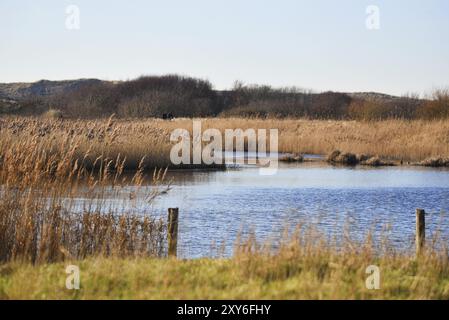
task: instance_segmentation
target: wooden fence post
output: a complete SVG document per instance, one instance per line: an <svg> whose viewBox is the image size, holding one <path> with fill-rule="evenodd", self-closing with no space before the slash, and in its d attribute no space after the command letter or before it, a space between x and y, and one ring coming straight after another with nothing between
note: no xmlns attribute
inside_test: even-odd
<svg viewBox="0 0 449 320"><path fill-rule="evenodd" d="M425 210L421 209L416 209L416 236L415 240L416 244L416 255L417 257L423 252L425 243Z"/></svg>
<svg viewBox="0 0 449 320"><path fill-rule="evenodd" d="M176 257L177 255L177 251L178 229L178 216L179 212L178 208L169 208L168 211L168 235L167 233L168 241L168 254L169 258L171 256Z"/></svg>

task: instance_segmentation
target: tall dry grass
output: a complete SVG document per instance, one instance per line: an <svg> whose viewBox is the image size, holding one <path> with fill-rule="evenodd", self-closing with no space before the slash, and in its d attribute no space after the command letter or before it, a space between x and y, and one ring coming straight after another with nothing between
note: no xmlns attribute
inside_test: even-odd
<svg viewBox="0 0 449 320"><path fill-rule="evenodd" d="M222 133L226 129L234 129L238 128L245 129L251 128L256 129L279 129L279 151L286 152L317 154L329 154L335 150L360 154L368 154L377 155L385 159L411 161L420 161L430 157L449 157L449 120L399 120L365 121L325 120L307 120L303 119L293 120L271 119L223 118L201 119L203 131L209 128L218 128ZM178 127L186 128L191 130L192 119L179 119L172 122L164 122L160 123L164 129L169 131ZM148 125L155 125L152 119L147 121Z"/></svg>
<svg viewBox="0 0 449 320"><path fill-rule="evenodd" d="M157 121L148 122L140 121L122 121L118 122L113 118L97 120L65 120L48 118L24 117L16 118L0 118L0 147L2 157L7 153L14 153L16 149L34 148L44 153L54 161L65 161L68 153L71 160L78 160L78 164L84 168L98 167L103 162L115 161L119 159L124 162L125 169L137 170L141 162L144 167L165 167L169 162L169 132L163 126L157 125Z"/></svg>
<svg viewBox="0 0 449 320"><path fill-rule="evenodd" d="M116 160L118 158L125 160L125 169L137 170L142 157L144 167L165 167L171 165L169 157L171 145L170 134L174 129L181 128L192 130L192 119L183 118L172 121L166 121L158 119L127 119L69 120L15 117L0 118L0 161L6 150L13 148L26 149L29 143L38 143L41 151L45 150L46 154L53 156L57 159L70 151L80 164L87 168L98 165L98 159ZM301 153L328 154L337 149L343 152L377 155L382 158L394 160L419 161L432 157L449 157L449 120L395 120L373 121L317 120L250 119L246 118L206 118L201 120L203 131L209 128L215 128L224 133L224 129L271 129L279 129L279 151ZM74 150L68 150L70 145ZM54 154L60 151L60 155Z"/></svg>
<svg viewBox="0 0 449 320"><path fill-rule="evenodd" d="M164 254L165 246L165 223L150 216L140 216L130 208L111 207L107 205L106 192L112 197L119 194L120 190L130 182L139 188L148 178L155 187L146 196L149 203L164 187L160 186L166 174L163 170L155 171L153 177L147 178L144 171L144 160L137 162L135 174L129 182L123 174L126 161L118 152L115 159L110 159L112 145L117 136L112 119L101 124L85 124L93 137L88 137L76 132L82 129L72 122L69 128L65 122L50 120L42 122L36 119L21 119L1 122L0 164L0 262L12 261L25 261L33 263L53 262L68 259L80 259L95 255L124 257L135 256L160 256ZM75 200L80 196L90 200L80 208ZM98 153L91 155L92 146ZM129 197L136 196L134 191Z"/></svg>
<svg viewBox="0 0 449 320"><path fill-rule="evenodd" d="M365 240L355 241L344 234L338 244L319 233L312 226L301 225L275 245L257 243L253 235L240 240L237 244L235 255L228 259L128 259L118 258L73 260L69 262L80 267L81 290L66 290L65 283L67 275L64 271L67 263L45 264L33 267L28 264L10 263L0 267L0 299L228 299L449 299L449 262L446 247L433 246L434 242L429 241L426 253L417 259L412 254L394 249L388 242L388 237L378 243L368 234ZM379 287L375 290L367 288L368 266L377 266L379 273Z"/></svg>

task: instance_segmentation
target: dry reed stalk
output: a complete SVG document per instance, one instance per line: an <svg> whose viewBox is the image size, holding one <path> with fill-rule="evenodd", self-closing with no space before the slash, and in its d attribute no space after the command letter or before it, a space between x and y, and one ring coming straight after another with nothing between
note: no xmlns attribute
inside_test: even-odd
<svg viewBox="0 0 449 320"><path fill-rule="evenodd" d="M77 121L68 126L61 121L49 120L42 122L35 119L16 119L8 122L6 132L3 132L5 123L1 123L0 129L2 133L0 145L1 150L0 175L0 262L13 261L25 261L34 263L53 262L68 259L78 259L94 255L126 257L133 256L162 256L165 251L165 223L148 216L142 216L129 209L102 210L101 206L106 200L104 196L106 192L118 195L122 187L128 183L122 174L125 167L125 159L118 153L115 158L109 158L108 149L116 138L117 130L113 129L113 122L112 118L103 124L94 124L102 139L96 143L101 152L91 164L87 160L94 148L88 148L80 134L75 136L71 133L82 125ZM148 201L152 201L159 193L161 188L165 191L167 187L163 185L164 171L159 170L150 181L154 187L150 193L146 195ZM84 206L82 214L72 212L76 197L85 196L88 201ZM146 181L146 177L141 166L132 181L137 189ZM85 123L89 128L92 123Z"/></svg>

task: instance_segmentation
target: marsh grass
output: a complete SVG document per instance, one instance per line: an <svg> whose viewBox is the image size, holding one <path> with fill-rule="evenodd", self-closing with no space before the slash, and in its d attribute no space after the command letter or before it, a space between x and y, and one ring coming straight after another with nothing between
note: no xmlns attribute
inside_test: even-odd
<svg viewBox="0 0 449 320"><path fill-rule="evenodd" d="M37 144L41 153L52 156L56 162L70 152L72 159L78 160L78 164L87 169L97 167L107 160L124 160L124 170L137 170L141 161L144 168L165 167L175 168L171 163L169 158L171 146L170 135L173 130L180 128L187 129L192 135L192 119L179 118L173 121L165 121L160 119L128 120L110 118L93 120L68 120L41 118L13 117L0 118L0 162L8 150L27 149L29 145ZM328 155L336 149L344 153L367 154L379 157L383 160L391 160L409 162L419 162L428 158L449 157L449 120L394 120L372 121L320 120L295 119L297 120L234 118L202 118L202 132L210 128L219 129L224 135L225 129L279 129L279 152Z"/></svg>
<svg viewBox="0 0 449 320"><path fill-rule="evenodd" d="M144 158L136 165L137 169L129 182L123 174L126 160L119 155L114 159L108 157L108 148L115 138L115 133L112 129L112 118L101 128L97 128L96 133L103 133L101 142L97 141L100 153L92 163L87 161L90 155L89 149L81 156L82 142L68 134L64 135L54 127L65 126L61 122L47 121L44 127L36 125L35 119L9 122L10 136L2 134L0 172L0 262L15 261L38 263L62 261L66 259L80 259L92 256L116 256L120 257L141 256L163 256L165 246L165 223L150 216L142 216L128 207L108 207L105 193L117 196L124 186L130 183L138 188L144 183L150 183L153 187L145 197L148 204L169 185L163 185L166 170L155 170L153 176L147 177L144 168ZM88 200L80 208L75 199L81 195ZM128 197L136 197L138 193L133 191ZM13 138L18 132L22 132L19 138Z"/></svg>
<svg viewBox="0 0 449 320"><path fill-rule="evenodd" d="M430 157L449 157L449 120L395 120L371 121L323 120L291 119L293 120L228 118L224 119L203 119L203 131L207 128L216 128L220 130L227 128L243 128L266 129L273 128L279 130L279 152L307 154L318 154L327 155L335 150L339 150L344 153L367 154L378 156L384 160L421 161ZM181 126L188 126L188 120L179 120Z"/></svg>
<svg viewBox="0 0 449 320"><path fill-rule="evenodd" d="M385 237L378 244L368 233L365 240L356 241L344 234L338 243L322 235L311 225L302 225L289 232L276 243L258 243L254 234L238 239L233 258L179 260L175 259L129 258L89 258L81 260L71 260L65 263L43 264L33 267L29 264L13 262L0 266L0 298L9 299L215 299L449 299L449 268L447 250L440 246L434 247L431 240L424 256L416 259L411 252L393 249ZM65 267L67 263L80 266L81 290L65 290ZM367 267L376 265L380 272L380 289L371 291L366 287Z"/></svg>

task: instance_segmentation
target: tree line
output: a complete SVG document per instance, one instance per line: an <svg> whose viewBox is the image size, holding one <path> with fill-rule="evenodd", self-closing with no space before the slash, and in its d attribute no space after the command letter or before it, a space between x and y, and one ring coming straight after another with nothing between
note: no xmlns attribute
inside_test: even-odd
<svg viewBox="0 0 449 320"><path fill-rule="evenodd" d="M49 114L69 118L86 118L107 117L113 114L124 118L161 117L168 114L178 117L213 117L217 116L230 117L269 117L288 118L380 120L385 119L432 119L449 117L449 90L436 90L429 99L421 99L412 95L399 97L371 94L352 94L333 92L316 93L312 91L295 88L273 88L269 86L247 85L237 82L231 90L221 91L214 90L212 84L205 80L176 75L146 76L132 80L116 83L100 81L81 85L73 91L45 96L34 96L23 99L19 102L20 107L10 108L10 113L29 115Z"/></svg>

